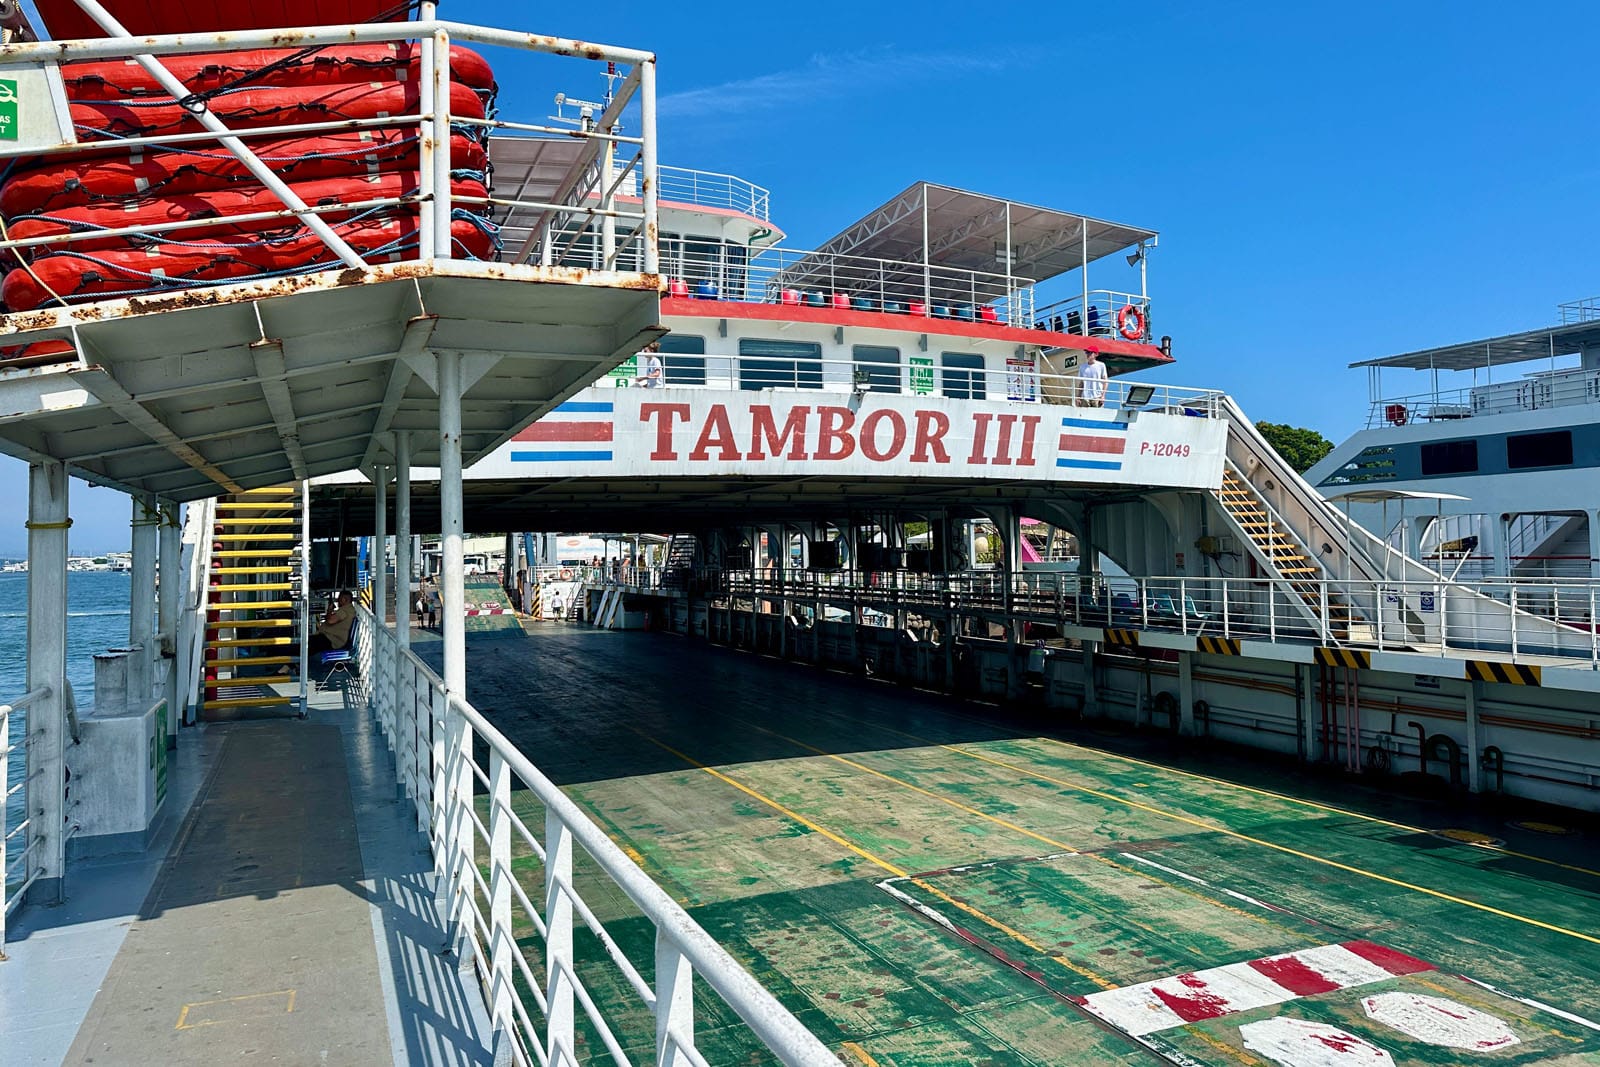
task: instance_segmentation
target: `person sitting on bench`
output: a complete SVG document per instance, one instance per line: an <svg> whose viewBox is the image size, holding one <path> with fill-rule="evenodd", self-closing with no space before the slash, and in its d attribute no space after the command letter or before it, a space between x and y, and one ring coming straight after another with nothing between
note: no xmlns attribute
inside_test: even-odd
<svg viewBox="0 0 1600 1067"><path fill-rule="evenodd" d="M327 651L345 648L349 641L355 614L352 594L348 591L340 591L336 603L332 605L310 638L308 648L309 655L314 658Z"/></svg>

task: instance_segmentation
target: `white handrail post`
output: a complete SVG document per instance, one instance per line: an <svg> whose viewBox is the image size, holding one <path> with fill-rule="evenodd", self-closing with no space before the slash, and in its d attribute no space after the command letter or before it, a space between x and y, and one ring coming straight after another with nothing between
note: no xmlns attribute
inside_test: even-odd
<svg viewBox="0 0 1600 1067"><path fill-rule="evenodd" d="M489 947L491 1014L496 1034L496 1053L503 1042L509 1051L514 1024L513 955L519 950L513 937L511 907L512 897L511 878L511 774L509 766L498 748L491 747L489 778L490 782L489 832L490 844L490 919L491 941Z"/></svg>
<svg viewBox="0 0 1600 1067"><path fill-rule="evenodd" d="M1514 581L1510 588L1510 638L1512 655L1515 657L1518 652L1518 637L1517 614L1518 610L1517 603L1518 586Z"/></svg>
<svg viewBox="0 0 1600 1067"><path fill-rule="evenodd" d="M1318 581L1319 595L1318 627L1322 641L1326 644L1331 643L1331 624L1329 616L1329 585L1326 579Z"/></svg>
<svg viewBox="0 0 1600 1067"><path fill-rule="evenodd" d="M641 167L642 171L641 193L644 229L643 256L644 273L655 274L660 272L658 220L659 176L657 136L656 60L651 56L640 64Z"/></svg>
<svg viewBox="0 0 1600 1067"><path fill-rule="evenodd" d="M423 117L419 131L419 183L418 254L421 261L425 262L434 258L434 221L438 205L435 194L433 160L435 153L441 150L448 155L450 150L448 139L443 146L435 144L431 115L435 109L434 82L433 78L435 41L433 34L425 34L418 41L420 66L418 92L418 111ZM421 0L418 6L418 21L431 22L435 17L435 0Z"/></svg>
<svg viewBox="0 0 1600 1067"><path fill-rule="evenodd" d="M694 1039L694 1021L692 987L693 967L663 930L658 925L655 950L656 1003L655 1008L656 1036L656 1063L662 1067L687 1067L692 1061L679 1042L692 1046Z"/></svg>
<svg viewBox="0 0 1600 1067"><path fill-rule="evenodd" d="M452 223L451 153L450 107L451 96L449 35L441 29L433 33L433 80L434 100L431 127L435 150L432 162L433 170L434 197L437 204L433 217L434 227L434 254L436 258L452 259L453 245L451 237Z"/></svg>
<svg viewBox="0 0 1600 1067"><path fill-rule="evenodd" d="M1276 594L1278 590L1278 580L1270 580L1267 585L1268 605L1269 641L1276 643L1277 638L1276 629ZM1223 636L1229 636L1225 628Z"/></svg>
<svg viewBox="0 0 1600 1067"><path fill-rule="evenodd" d="M1222 628L1224 637L1231 635L1231 615L1228 580L1225 576L1222 581Z"/></svg>
<svg viewBox="0 0 1600 1067"><path fill-rule="evenodd" d="M573 861L573 841L571 832L556 812L547 808L546 823L545 891L547 1028L546 1041L547 1062L552 1065L578 1062L575 1052L573 906L563 886L571 884Z"/></svg>
<svg viewBox="0 0 1600 1067"><path fill-rule="evenodd" d="M1180 617L1180 632L1186 635L1188 631L1188 618L1186 580L1185 576L1179 576L1178 583L1178 601L1177 606Z"/></svg>

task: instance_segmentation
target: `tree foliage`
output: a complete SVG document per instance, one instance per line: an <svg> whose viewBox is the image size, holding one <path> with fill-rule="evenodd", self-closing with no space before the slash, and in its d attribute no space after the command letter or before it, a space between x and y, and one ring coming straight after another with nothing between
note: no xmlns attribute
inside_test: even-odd
<svg viewBox="0 0 1600 1067"><path fill-rule="evenodd" d="M1316 430L1266 422L1257 422L1256 427L1282 458L1302 474L1311 468L1332 450L1334 444Z"/></svg>

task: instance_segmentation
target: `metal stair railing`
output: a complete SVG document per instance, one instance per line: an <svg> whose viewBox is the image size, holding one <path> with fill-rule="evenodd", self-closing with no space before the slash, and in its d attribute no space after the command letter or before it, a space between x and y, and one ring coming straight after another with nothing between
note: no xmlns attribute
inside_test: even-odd
<svg viewBox="0 0 1600 1067"><path fill-rule="evenodd" d="M611 966L654 1019L655 1063L676 1066L707 1063L694 1031L696 986L711 989L779 1062L799 1067L837 1067L837 1057L631 860L620 847L471 704L447 693L443 681L365 608L358 608L358 623L371 637L357 645L363 673L398 664L404 683L397 691L373 693L369 710L381 721L393 721L402 742L396 752L400 773L434 855L440 910L456 940L468 944L495 1031L495 1053L521 1064L577 1064L577 1010L581 1008L608 1053L619 1063L630 1062L611 1019L579 972L573 936L579 921L594 935ZM599 877L626 896L655 930L653 983L632 963L586 899L573 873L578 850L588 854L584 877ZM543 826L529 826L513 800L515 782L544 812ZM530 853L543 869L539 883L526 887L516 878L514 861ZM531 962L516 940L518 909L541 943ZM488 767L480 766L473 753L480 744L489 750ZM473 795L482 786L481 807Z"/></svg>
<svg viewBox="0 0 1600 1067"><path fill-rule="evenodd" d="M1333 593L1325 565L1306 545L1300 535L1271 502L1259 491L1231 459L1226 459L1224 468L1234 475L1236 483L1245 487L1270 520L1271 526L1293 545L1299 556L1322 572L1321 578L1296 578L1278 573L1274 576L1296 594L1290 600L1291 604L1317 628L1320 638L1331 644L1342 644L1349 639L1349 625L1356 620L1356 600L1347 590L1342 594ZM1244 537L1265 557L1265 561L1277 572L1278 564L1270 550L1258 541L1230 510L1219 494L1218 502L1223 512ZM1336 633L1329 609L1343 606L1351 615L1345 622L1343 635ZM1269 585L1269 615L1276 631L1273 590ZM1344 595L1344 605L1333 603L1333 595Z"/></svg>

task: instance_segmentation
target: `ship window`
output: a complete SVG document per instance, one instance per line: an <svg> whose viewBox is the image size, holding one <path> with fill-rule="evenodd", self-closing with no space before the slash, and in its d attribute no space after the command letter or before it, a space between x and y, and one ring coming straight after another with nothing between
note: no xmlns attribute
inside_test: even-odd
<svg viewBox="0 0 1600 1067"><path fill-rule="evenodd" d="M740 388L746 390L777 388L799 388L820 389L822 385L821 343L752 339L742 339L739 344L740 365L739 370Z"/></svg>
<svg viewBox="0 0 1600 1067"><path fill-rule="evenodd" d="M663 365L665 384L702 385L706 384L705 338L700 336L674 334L661 337L659 344Z"/></svg>
<svg viewBox="0 0 1600 1067"><path fill-rule="evenodd" d="M1522 469L1540 467L1569 466L1573 463L1573 448L1570 430L1562 430L1541 433L1509 436L1507 440L1507 466L1512 469Z"/></svg>
<svg viewBox="0 0 1600 1067"><path fill-rule="evenodd" d="M944 396L959 399L985 399L984 359L980 354L945 352L942 356L942 391Z"/></svg>
<svg viewBox="0 0 1600 1067"><path fill-rule="evenodd" d="M1322 484L1332 486L1367 483L1375 481L1392 480L1396 478L1394 451L1394 446L1369 446L1330 475Z"/></svg>
<svg viewBox="0 0 1600 1067"><path fill-rule="evenodd" d="M1478 442L1474 439L1423 444L1420 449L1421 471L1424 476L1475 473L1478 469Z"/></svg>
<svg viewBox="0 0 1600 1067"><path fill-rule="evenodd" d="M856 382L867 391L900 393L900 349L884 346L856 345L853 349Z"/></svg>

